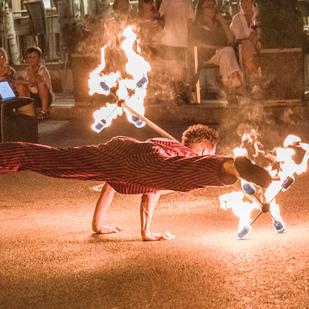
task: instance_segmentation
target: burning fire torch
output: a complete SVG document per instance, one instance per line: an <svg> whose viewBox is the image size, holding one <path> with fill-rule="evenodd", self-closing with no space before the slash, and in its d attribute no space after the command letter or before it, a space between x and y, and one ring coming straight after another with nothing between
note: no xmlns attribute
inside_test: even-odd
<svg viewBox="0 0 309 309"><path fill-rule="evenodd" d="M107 103L106 106L94 112L95 123L92 125L92 129L97 132L101 132L102 130L110 125L113 119L122 114L123 110L126 112L129 121L139 128L143 127L146 124L163 136L177 142L177 140L158 126L142 115L144 110L143 101L146 94L146 88L148 83L147 74L151 69L148 63L137 53L133 50L133 46L136 39L136 35L133 30L133 26L129 26L122 32L125 39L122 43L121 47L125 52L128 60L126 64L126 73L133 78L127 79L123 79L118 71L106 75L102 74L105 67L105 51L108 47L108 43L101 49L101 63L98 68L91 72L89 82L90 94L97 93L105 95L111 95L115 101L114 105ZM117 95L111 92L111 88L116 86L118 82L119 87L117 91Z"/></svg>
<svg viewBox="0 0 309 309"><path fill-rule="evenodd" d="M271 203L277 196L281 192L283 192L290 188L290 187L295 181L294 177L288 176L283 182L280 187L280 188L273 198L268 202L263 203L259 198L255 195L256 191L253 185L249 183L242 184L242 188L248 198L254 202L259 206L260 212L256 216L250 223L250 226L244 226L237 232L237 236L240 240L246 238L251 231L251 227L256 220L258 219L261 214L265 213L269 213L273 221L273 225L275 229L278 233L283 233L285 230L285 224L280 216L273 216L271 212Z"/></svg>
<svg viewBox="0 0 309 309"><path fill-rule="evenodd" d="M295 174L300 174L307 170L307 164L309 156L309 145L301 142L300 138L290 134L285 140L283 144L284 148L276 148L276 161L280 166L279 172L275 171L280 180L274 180L265 193L265 202L258 198L256 194L256 190L253 184L243 181L242 182L242 191L238 192L234 192L220 196L221 209L232 208L233 212L240 218L237 236L240 239L245 239L252 230L252 226L262 213L269 213L272 219L272 223L275 230L279 233L283 233L286 228L283 220L280 215L279 206L276 204L275 199L280 193L288 190L295 181ZM259 213L251 221L250 214L254 209L258 209ZM245 195L253 204L241 202ZM237 151L245 151L243 148Z"/></svg>

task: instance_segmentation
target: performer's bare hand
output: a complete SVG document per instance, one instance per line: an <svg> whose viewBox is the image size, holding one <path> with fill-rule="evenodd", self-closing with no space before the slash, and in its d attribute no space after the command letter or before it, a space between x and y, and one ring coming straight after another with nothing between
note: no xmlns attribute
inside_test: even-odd
<svg viewBox="0 0 309 309"><path fill-rule="evenodd" d="M117 233L118 232L123 230L124 229L119 226L114 224L110 224L103 226L99 229L98 233L103 234Z"/></svg>
<svg viewBox="0 0 309 309"><path fill-rule="evenodd" d="M175 238L175 235L172 235L169 231L162 233L151 233L143 235L142 236L143 240L152 241L167 240L171 240Z"/></svg>

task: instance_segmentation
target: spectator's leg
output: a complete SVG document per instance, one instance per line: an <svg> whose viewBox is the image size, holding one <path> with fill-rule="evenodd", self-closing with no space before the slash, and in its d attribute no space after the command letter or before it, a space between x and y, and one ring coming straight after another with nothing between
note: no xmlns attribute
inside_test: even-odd
<svg viewBox="0 0 309 309"><path fill-rule="evenodd" d="M184 79L184 75L185 69L184 70L185 60L185 52L184 48L180 47L168 47L167 52L168 52L169 66L169 74L171 74L171 78L173 85L175 96L175 103L176 105L180 105L187 104L188 100L183 83Z"/></svg>
<svg viewBox="0 0 309 309"><path fill-rule="evenodd" d="M38 92L41 102L42 107L42 111L47 112L48 112L49 108L49 102L48 104L49 96L49 91L45 83L43 81L38 83Z"/></svg>
<svg viewBox="0 0 309 309"><path fill-rule="evenodd" d="M245 90L242 84L240 73L240 69L235 53L234 49L229 46L220 49L216 51L216 54L207 62L215 64L219 66L220 73L222 77L222 80L227 89L227 93L231 93L236 89L242 93L239 94L245 95Z"/></svg>
<svg viewBox="0 0 309 309"><path fill-rule="evenodd" d="M35 111L35 107L34 103L29 103L31 104L28 104L18 108L18 112L25 115L32 117L35 117L36 112ZM18 94L19 97L30 97L30 92L28 86L24 84L17 84L16 86L16 90Z"/></svg>
<svg viewBox="0 0 309 309"><path fill-rule="evenodd" d="M28 85L24 84L16 84L16 90L18 94L19 97L30 97L30 91L28 87Z"/></svg>
<svg viewBox="0 0 309 309"><path fill-rule="evenodd" d="M183 77L183 70L182 63L179 61L175 59L174 60L170 60L170 71L172 75L172 79L174 88L176 94L180 94L182 90L181 85L181 84Z"/></svg>
<svg viewBox="0 0 309 309"><path fill-rule="evenodd" d="M260 66L260 61L259 56L255 47L255 46L252 41L248 40L249 41L244 41L242 44L242 48L243 52L242 55L244 66L249 77L251 77L254 81L255 85L260 85L260 74L259 70Z"/></svg>

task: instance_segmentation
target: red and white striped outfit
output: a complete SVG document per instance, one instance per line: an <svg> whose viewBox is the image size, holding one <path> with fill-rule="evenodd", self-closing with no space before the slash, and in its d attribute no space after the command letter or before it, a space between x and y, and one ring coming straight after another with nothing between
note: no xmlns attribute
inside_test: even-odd
<svg viewBox="0 0 309 309"><path fill-rule="evenodd" d="M223 162L233 159L217 155L199 156L192 150L179 143L162 138L149 140L145 142L141 142L128 137L116 137L107 142L96 145L60 148L21 142L10 142L0 144L0 173L27 170L40 173L47 176L69 179L105 181L111 185L117 192L125 194L155 193L160 190L170 190L184 192L209 186L223 186L232 184L237 180L235 176L221 172Z"/></svg>

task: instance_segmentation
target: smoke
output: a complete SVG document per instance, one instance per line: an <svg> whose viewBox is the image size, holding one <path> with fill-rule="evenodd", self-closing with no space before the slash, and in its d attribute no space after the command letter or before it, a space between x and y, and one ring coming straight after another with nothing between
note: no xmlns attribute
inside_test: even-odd
<svg viewBox="0 0 309 309"><path fill-rule="evenodd" d="M262 101L253 100L235 108L227 107L220 125L220 130L221 141L217 151L224 155L233 155L233 149L242 145L242 137L244 134L248 136L256 135L256 143L266 152L270 152L277 147L282 147L283 140L290 134L294 134L302 138L307 117L304 107L300 104L294 104L286 102L283 104L277 103L271 106Z"/></svg>

